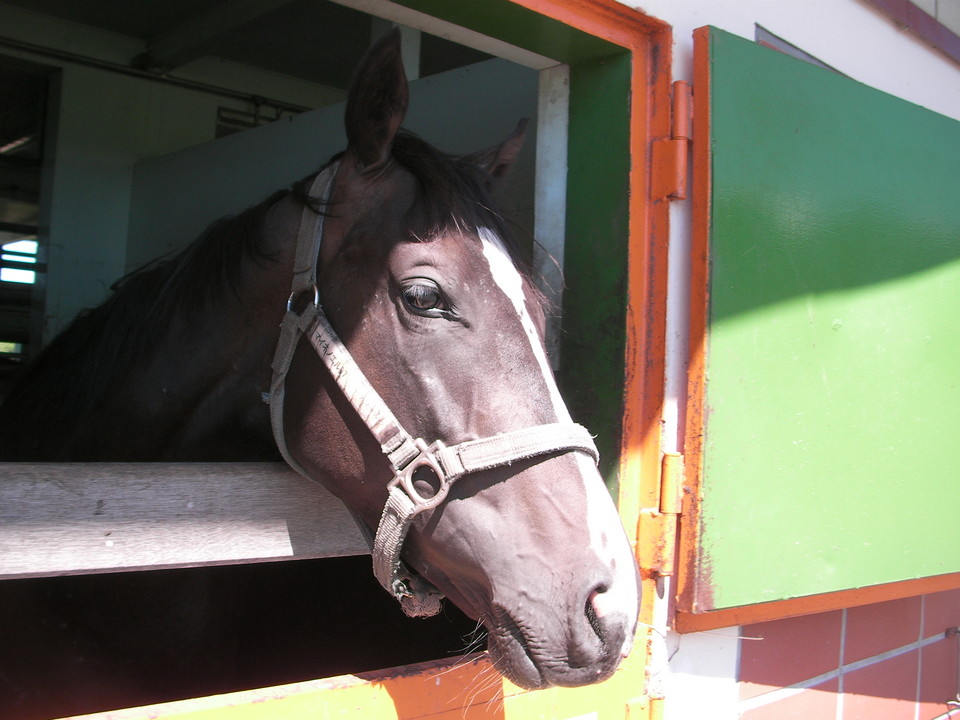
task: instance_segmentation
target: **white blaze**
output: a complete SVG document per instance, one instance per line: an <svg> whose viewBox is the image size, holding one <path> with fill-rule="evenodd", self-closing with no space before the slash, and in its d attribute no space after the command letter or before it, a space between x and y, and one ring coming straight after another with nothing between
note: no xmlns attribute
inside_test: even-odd
<svg viewBox="0 0 960 720"><path fill-rule="evenodd" d="M537 329L527 309L525 296L523 290L523 279L515 267L500 238L492 231L481 226L478 233L482 243L483 254L489 265L494 281L511 301L520 319L544 378L558 422L573 422L561 396L550 368L546 354Z"/></svg>
<svg viewBox="0 0 960 720"><path fill-rule="evenodd" d="M584 483L587 506L587 522L590 539L590 546L601 560L615 567L614 583L596 604L603 613L618 610L636 617L638 606L633 570L632 552L609 494L591 460L582 453L575 453ZM480 228L479 232L484 256L489 265L494 282L512 302L531 345L532 351L540 366L545 384L549 391L558 422L572 422L570 415L560 394L535 325L527 309L522 277L513 264L500 238L488 228Z"/></svg>

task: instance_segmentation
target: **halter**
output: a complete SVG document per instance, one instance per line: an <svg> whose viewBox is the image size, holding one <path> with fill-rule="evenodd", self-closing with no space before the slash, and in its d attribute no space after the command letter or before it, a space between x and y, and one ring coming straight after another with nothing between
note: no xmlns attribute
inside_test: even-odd
<svg viewBox="0 0 960 720"><path fill-rule="evenodd" d="M487 470L548 454L581 451L597 462L598 453L589 431L574 422L545 424L448 446L438 439L431 443L409 435L370 383L332 328L321 307L316 272L322 239L324 215L306 206L299 229L291 291L274 358L269 400L274 438L288 464L309 479L309 475L290 454L283 429L283 408L286 376L301 337L306 336L344 394L379 443L395 474L388 484L388 497L375 535L371 541L367 525L355 515L359 527L371 545L374 575L387 592L397 598L409 616L430 616L439 612L442 594L426 580L405 566L400 557L404 540L413 522L445 500L452 484L465 474ZM335 162L317 176L308 194L325 205L329 200L338 166ZM424 468L434 476L433 494L423 496L414 485L414 476Z"/></svg>

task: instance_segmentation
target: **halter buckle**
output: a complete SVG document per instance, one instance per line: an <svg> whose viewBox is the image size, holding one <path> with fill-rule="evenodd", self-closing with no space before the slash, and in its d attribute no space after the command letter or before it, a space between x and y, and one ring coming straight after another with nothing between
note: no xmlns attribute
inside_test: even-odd
<svg viewBox="0 0 960 720"><path fill-rule="evenodd" d="M401 601L405 598L411 598L415 596L406 578L395 578L392 583L393 596L399 601Z"/></svg>

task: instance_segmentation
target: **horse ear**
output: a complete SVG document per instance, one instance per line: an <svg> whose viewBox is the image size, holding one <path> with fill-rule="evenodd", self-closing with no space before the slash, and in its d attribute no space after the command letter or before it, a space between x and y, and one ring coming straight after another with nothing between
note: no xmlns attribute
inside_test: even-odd
<svg viewBox="0 0 960 720"><path fill-rule="evenodd" d="M510 136L498 145L469 155L465 159L487 170L494 183L505 177L518 155L524 143L526 128L529 122L529 118L522 118Z"/></svg>
<svg viewBox="0 0 960 720"><path fill-rule="evenodd" d="M345 117L348 146L347 151L355 157L362 172L378 169L388 161L394 138L407 112L409 92L402 61L400 32L398 28L394 28L370 48L362 60L353 80L348 96Z"/></svg>

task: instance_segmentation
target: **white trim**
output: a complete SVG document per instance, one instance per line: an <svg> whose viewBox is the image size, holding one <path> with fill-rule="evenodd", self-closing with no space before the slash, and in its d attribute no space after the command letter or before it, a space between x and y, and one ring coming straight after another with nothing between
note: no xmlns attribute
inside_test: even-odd
<svg viewBox="0 0 960 720"><path fill-rule="evenodd" d="M847 629L848 619L848 609L843 609L841 616L840 638L837 662L838 667L842 667L843 661L846 654ZM843 720L844 716L844 676L840 675L838 679L836 713L836 720Z"/></svg>
<svg viewBox="0 0 960 720"><path fill-rule="evenodd" d="M668 251L668 270L665 321L665 346L664 397L662 415L662 452L678 452L682 446L683 424L681 409L686 405L687 395L688 363L690 323L690 293L689 280L690 266L691 228L690 200L672 202L670 206L670 233Z"/></svg>
<svg viewBox="0 0 960 720"><path fill-rule="evenodd" d="M664 706L664 720L688 720L708 717L712 720L729 720L738 717L739 686L737 680L737 668L739 663L740 627L729 627L705 632L682 634L671 631L667 632L667 648L669 655L669 670L663 678L662 690L666 699Z"/></svg>
<svg viewBox="0 0 960 720"><path fill-rule="evenodd" d="M569 122L569 65L556 65L539 72L535 196L535 244L533 254L535 275L540 289L549 300L551 313L547 320L545 345L555 369L559 358L562 300L564 283L563 272L566 229L566 204Z"/></svg>
<svg viewBox="0 0 960 720"><path fill-rule="evenodd" d="M494 38L386 0L332 0L338 4L345 6L413 28L537 70L545 69L556 65L557 61L523 49Z"/></svg>

